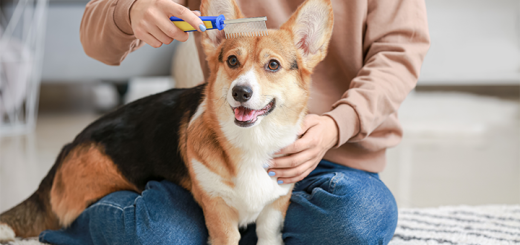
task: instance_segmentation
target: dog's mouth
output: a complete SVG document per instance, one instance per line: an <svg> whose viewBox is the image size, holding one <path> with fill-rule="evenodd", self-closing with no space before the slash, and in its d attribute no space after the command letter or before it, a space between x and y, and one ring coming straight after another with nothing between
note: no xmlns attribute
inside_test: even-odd
<svg viewBox="0 0 520 245"><path fill-rule="evenodd" d="M259 110L256 110L241 106L233 108L232 109L235 115L235 124L241 127L248 127L253 125L258 119L258 117L267 115L274 110L276 102L275 99L273 99L263 108Z"/></svg>

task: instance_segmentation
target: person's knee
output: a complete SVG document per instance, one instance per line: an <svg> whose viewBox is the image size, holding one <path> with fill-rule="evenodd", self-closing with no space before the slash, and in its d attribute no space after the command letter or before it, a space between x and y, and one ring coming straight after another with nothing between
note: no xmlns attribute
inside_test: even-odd
<svg viewBox="0 0 520 245"><path fill-rule="evenodd" d="M343 202L342 208L337 210L333 215L341 219L340 223L344 225L339 227L346 227L342 231L345 240L350 242L347 244L388 244L393 236L397 225L398 213L396 202L392 194L384 184L377 177L371 176L360 186L356 186L351 184L337 184L336 193ZM343 194L341 189L347 190Z"/></svg>
<svg viewBox="0 0 520 245"><path fill-rule="evenodd" d="M344 222L349 225L342 232L343 239L350 242L346 244L388 244L392 238L397 224L397 210L388 206L383 208L379 208L376 210L369 208L370 209L361 210L357 209L358 216L352 220L352 216L348 221L348 217L344 217L343 223Z"/></svg>
<svg viewBox="0 0 520 245"><path fill-rule="evenodd" d="M305 225L305 227L298 225L292 225L288 233L284 235L285 241L287 245L294 244L346 244L361 245L388 244L392 238L397 224L397 209L392 207L392 205L386 205L382 207L373 207L378 204L370 203L366 203L362 200L350 199L356 203L345 202L342 207L339 201L336 209L322 210L326 215L317 220L314 220L311 226Z"/></svg>
<svg viewBox="0 0 520 245"><path fill-rule="evenodd" d="M396 228L398 215L396 202L392 194L386 186L377 176L363 172L356 172L348 175L340 173L336 175L331 181L330 198L334 199L335 205L329 209L331 219L325 224L325 230L329 230L331 235L329 239L333 239L338 244L387 244L391 239Z"/></svg>
<svg viewBox="0 0 520 245"><path fill-rule="evenodd" d="M360 171L346 171L325 175L318 179L317 178L309 180L309 185L301 186L299 191L294 192L289 209L287 213L284 231L284 237L286 244L387 244L393 236L397 223L397 207L393 195L384 184L376 175Z"/></svg>

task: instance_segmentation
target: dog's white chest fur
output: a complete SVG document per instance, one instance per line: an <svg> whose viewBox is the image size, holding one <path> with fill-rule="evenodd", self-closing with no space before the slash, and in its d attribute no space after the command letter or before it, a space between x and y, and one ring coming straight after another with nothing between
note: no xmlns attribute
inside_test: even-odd
<svg viewBox="0 0 520 245"><path fill-rule="evenodd" d="M283 126L266 118L261 124L251 128L240 128L235 125L233 121L220 122L220 126L225 136L229 141L233 145L240 149L242 153L241 160L237 165L237 171L236 176L233 180L234 187L224 183L222 177L208 169L203 163L191 158L191 163L195 173L195 177L202 187L208 194L221 197L229 206L233 207L238 211L239 217L239 225L243 226L255 221L264 207L290 191L292 184L286 184L278 185L276 177L270 177L264 168L272 157L273 153L290 144L295 141L297 132L299 128L294 125L287 125ZM205 102L203 102L191 120L191 122L198 119L205 109Z"/></svg>
<svg viewBox="0 0 520 245"><path fill-rule="evenodd" d="M201 163L196 160L192 160L192 165L197 179L205 191L212 195L221 197L229 206L233 207L237 210L239 217L239 225L243 226L255 221L262 210L269 204L278 198L288 193L292 185L278 185L276 178L268 176L265 169L262 168L262 163L252 161L241 166L234 181L234 188L222 182L221 177L210 170Z"/></svg>

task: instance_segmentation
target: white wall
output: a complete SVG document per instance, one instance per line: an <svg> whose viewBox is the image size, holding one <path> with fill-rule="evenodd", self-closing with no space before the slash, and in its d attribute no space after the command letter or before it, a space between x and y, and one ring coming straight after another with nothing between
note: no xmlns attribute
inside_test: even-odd
<svg viewBox="0 0 520 245"><path fill-rule="evenodd" d="M76 82L103 79L116 80L125 80L135 76L162 76L170 74L171 61L175 46L175 42L169 45L156 49L146 45L128 56L123 62L121 66L109 66L102 63L87 56L84 52L79 39L79 31L81 19L85 8L85 1L79 3L69 2L51 2L49 6L44 53L44 60L42 74L43 82Z"/></svg>
<svg viewBox="0 0 520 245"><path fill-rule="evenodd" d="M419 84L520 84L520 0L426 0L432 45L424 63Z"/></svg>

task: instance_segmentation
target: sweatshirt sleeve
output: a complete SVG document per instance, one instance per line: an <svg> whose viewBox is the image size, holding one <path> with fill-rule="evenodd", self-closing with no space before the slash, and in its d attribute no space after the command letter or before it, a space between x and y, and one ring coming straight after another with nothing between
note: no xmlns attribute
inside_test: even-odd
<svg viewBox="0 0 520 245"><path fill-rule="evenodd" d="M87 5L81 22L80 31L80 39L85 52L89 56L108 65L120 65L121 63L129 53L144 45L144 42L137 40L133 34L130 22L130 8L136 0L92 0Z"/></svg>
<svg viewBox="0 0 520 245"><path fill-rule="evenodd" d="M339 135L336 148L347 142L355 142L363 140L392 114L396 112L407 95L416 85L422 63L430 45L425 4L424 0L400 0L390 1L368 0L366 27L363 46L365 55L363 66L350 84L350 88L343 94L342 98L333 105L333 110L324 114L333 118L337 124Z"/></svg>

